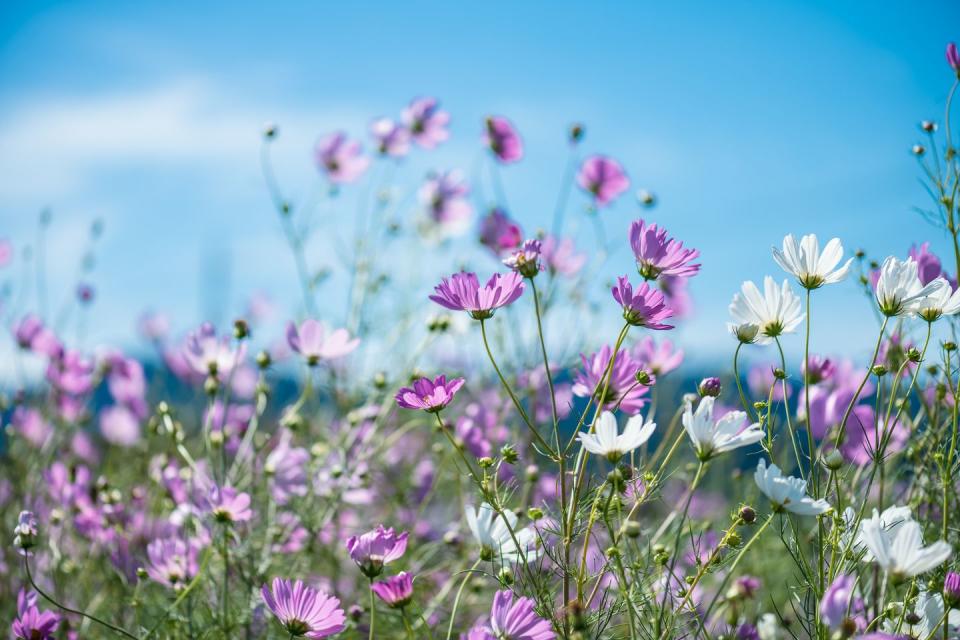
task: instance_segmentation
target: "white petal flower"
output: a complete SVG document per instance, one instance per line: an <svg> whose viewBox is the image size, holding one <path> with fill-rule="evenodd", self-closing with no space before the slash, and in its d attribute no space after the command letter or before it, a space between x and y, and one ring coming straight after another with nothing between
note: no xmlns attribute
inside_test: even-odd
<svg viewBox="0 0 960 640"><path fill-rule="evenodd" d="M482 503L475 511L468 505L464 511L469 529L481 548L481 556L485 559L497 558L502 563L524 560L529 561L535 558L539 552L536 533L532 528L517 529L517 516L510 510L503 510L503 517L499 517L493 507L486 503Z"/></svg>
<svg viewBox="0 0 960 640"><path fill-rule="evenodd" d="M872 553L864 544L862 529L865 522L871 522L884 533L891 540L903 523L913 520L910 507L893 505L880 512L874 509L871 517L862 521L859 527L854 529L857 517L855 510L851 507L846 508L842 516L847 528L842 538L843 548L849 548L855 553L863 553L861 559L866 562L872 562L874 558ZM853 539L851 544L851 535Z"/></svg>
<svg viewBox="0 0 960 640"><path fill-rule="evenodd" d="M880 522L872 519L864 522L861 528L861 534L865 545L874 556L874 561L883 569L896 579L909 578L926 572L934 568L949 558L952 552L951 546L942 540L934 543L927 547L923 547L922 530L920 524L912 520L903 522L894 535L890 535Z"/></svg>
<svg viewBox="0 0 960 640"><path fill-rule="evenodd" d="M739 341L744 344L751 344L755 342L759 331L759 326L750 322L742 323L735 323L727 322L728 331Z"/></svg>
<svg viewBox="0 0 960 640"><path fill-rule="evenodd" d="M799 297L794 294L786 280L779 287L771 276L766 276L764 280L764 290L762 294L757 286L751 281L744 282L740 292L735 295L729 307L729 311L734 320L735 325L753 324L759 327L760 336L756 342L763 344L780 335L793 332L804 318Z"/></svg>
<svg viewBox="0 0 960 640"><path fill-rule="evenodd" d="M880 311L888 317L899 316L910 316L917 312L919 302L940 286L932 282L925 286L921 282L918 276L918 264L911 258L903 261L891 256L886 258L881 267L880 274L876 287L876 298Z"/></svg>
<svg viewBox="0 0 960 640"><path fill-rule="evenodd" d="M785 637L785 633L776 615L772 613L765 613L757 621L756 629L760 640L779 640Z"/></svg>
<svg viewBox="0 0 960 640"><path fill-rule="evenodd" d="M917 596L913 612L916 616L917 623L911 624L907 621L900 627L899 633L908 633L910 638L918 638L923 640L930 638L935 629L943 629L939 626L943 620L944 608L943 598L941 594L931 594L923 589ZM949 612L946 622L948 633L947 637L954 640L960 636L960 611L953 609ZM884 622L884 630L891 634L898 633L899 617ZM941 637L942 631L938 631L933 637Z"/></svg>
<svg viewBox="0 0 960 640"><path fill-rule="evenodd" d="M853 258L848 259L844 265L837 268L843 256L843 246L838 238L831 239L821 252L816 234L804 235L799 242L790 234L783 239L782 251L773 247L773 258L786 271L796 276L801 286L807 289L816 289L823 285L839 282L845 278Z"/></svg>
<svg viewBox="0 0 960 640"><path fill-rule="evenodd" d="M647 442L656 428L656 423L645 419L640 415L634 415L628 420L623 433L618 435L618 428L615 416L610 411L604 411L598 419L594 433L579 433L577 437L585 450L593 454L603 456L612 462L618 461L622 456Z"/></svg>
<svg viewBox="0 0 960 640"><path fill-rule="evenodd" d="M686 404L682 418L682 422L700 460L706 460L718 454L761 441L764 435L759 422L744 427L747 417L744 412L731 411L715 422L713 416L715 398L709 396L701 398L695 412L690 402Z"/></svg>
<svg viewBox="0 0 960 640"><path fill-rule="evenodd" d="M769 498L775 511L789 511L798 515L819 515L829 511L832 507L823 499L815 500L806 494L806 481L792 476L784 476L778 466L774 464L767 467L765 460L760 458L755 474L755 482L762 493Z"/></svg>
<svg viewBox="0 0 960 640"><path fill-rule="evenodd" d="M952 285L940 275L925 287L926 294L916 300L915 304L918 315L928 322L933 322L945 315L953 315L960 311L960 289L954 291Z"/></svg>

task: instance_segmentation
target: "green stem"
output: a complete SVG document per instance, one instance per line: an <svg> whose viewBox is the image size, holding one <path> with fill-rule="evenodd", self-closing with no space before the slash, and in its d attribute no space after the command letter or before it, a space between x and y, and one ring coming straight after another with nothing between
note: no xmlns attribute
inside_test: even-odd
<svg viewBox="0 0 960 640"><path fill-rule="evenodd" d="M704 621L708 619L710 614L717 602L719 597L725 593L726 587L730 579L735 573L736 568L746 553L774 519L776 513L771 513L767 519L744 546L734 560L726 574L720 586L717 590L706 611L703 617Z"/></svg>
<svg viewBox="0 0 960 640"><path fill-rule="evenodd" d="M457 612L461 600L462 594L467 582L482 561L479 558L465 574L456 594L446 637L446 640L451 640Z"/></svg>
<svg viewBox="0 0 960 640"><path fill-rule="evenodd" d="M843 440L845 433L847 422L852 411L857 402L862 391L867 381L872 373L882 342L885 330L889 320L889 316L884 316L884 318L870 363L865 374L858 387L856 392L851 399L849 404L840 423L840 427L834 445L838 448Z"/></svg>
<svg viewBox="0 0 960 640"><path fill-rule="evenodd" d="M375 636L376 609L374 593L372 588L373 580L371 577L369 580L370 586L369 591L370 619L369 634L368 636L369 640L374 640Z"/></svg>

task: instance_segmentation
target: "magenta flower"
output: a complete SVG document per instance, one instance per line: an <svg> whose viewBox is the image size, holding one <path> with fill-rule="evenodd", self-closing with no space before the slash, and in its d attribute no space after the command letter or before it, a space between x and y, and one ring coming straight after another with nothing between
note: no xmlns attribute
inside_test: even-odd
<svg viewBox="0 0 960 640"><path fill-rule="evenodd" d="M629 233L631 246L635 256L639 274L647 280L655 280L661 276L690 277L697 274L701 264L689 264L700 255L697 249L684 249L682 242L667 237L667 230L658 228L657 224L647 225L643 219L632 222Z"/></svg>
<svg viewBox="0 0 960 640"><path fill-rule="evenodd" d="M362 145L357 141L349 140L344 132L338 131L321 138L315 148L315 160L317 164L325 173L330 182L336 184L349 183L358 179L366 170L370 163L370 159L362 154Z"/></svg>
<svg viewBox="0 0 960 640"><path fill-rule="evenodd" d="M519 225L503 210L497 207L492 209L480 222L480 232L479 237L480 243L488 248L497 256L502 258L520 246L523 239L523 233Z"/></svg>
<svg viewBox="0 0 960 640"><path fill-rule="evenodd" d="M606 156L594 155L584 160L577 176L577 182L580 187L592 195L596 206L601 207L609 204L629 188L629 180L621 165L615 160Z"/></svg>
<svg viewBox="0 0 960 640"><path fill-rule="evenodd" d="M542 248L542 244L540 240L526 240L522 245L503 260L503 264L527 278L533 278L544 268L540 262L540 256Z"/></svg>
<svg viewBox="0 0 960 640"><path fill-rule="evenodd" d="M139 442L141 433L140 422L136 415L126 407L118 405L114 405L104 408L100 413L99 423L101 433L106 441L114 445L126 448L134 446Z"/></svg>
<svg viewBox="0 0 960 640"><path fill-rule="evenodd" d="M821 599L820 608L821 620L833 631L838 631L846 620L852 620L860 632L866 627L863 617L863 601L856 596L856 576L839 574L829 586Z"/></svg>
<svg viewBox="0 0 960 640"><path fill-rule="evenodd" d="M917 264L917 274L922 285L927 285L938 277L941 276L952 282L952 280L942 268L941 262L938 256L929 251L929 242L923 242L918 249L915 245L911 247L908 253L908 257L912 258ZM879 270L877 276L879 279Z"/></svg>
<svg viewBox="0 0 960 640"><path fill-rule="evenodd" d="M10 420L10 424L17 434L34 447L39 448L43 446L54 433L53 427L44 417L40 411L32 407L21 405L14 410Z"/></svg>
<svg viewBox="0 0 960 640"><path fill-rule="evenodd" d="M37 605L37 594L21 588L17 598L17 615L13 622L11 627L14 637L20 640L53 640L60 621L60 616L50 611L40 611Z"/></svg>
<svg viewBox="0 0 960 640"><path fill-rule="evenodd" d="M377 596L387 604L390 608L403 608L411 602L413 594L412 576L406 572L402 572L397 575L391 577L384 581L379 581L370 586Z"/></svg>
<svg viewBox="0 0 960 640"><path fill-rule="evenodd" d="M322 360L333 360L344 356L356 349L360 342L358 338L351 339L346 329L338 329L327 335L321 323L313 319L307 319L300 324L299 329L292 321L287 325L287 341L291 349L304 357L308 365L312 367L317 365Z"/></svg>
<svg viewBox="0 0 960 640"><path fill-rule="evenodd" d="M623 308L623 317L629 324L655 330L664 330L673 329L672 325L664 324L660 321L670 318L673 314L672 310L666 305L663 293L656 289L652 289L646 281L634 292L633 288L626 276L619 276L617 286L612 288L613 297Z"/></svg>
<svg viewBox="0 0 960 640"><path fill-rule="evenodd" d="M265 474L270 478L271 495L277 504L285 505L295 496L301 497L306 495L308 491L307 465L310 459L310 453L304 448L291 446L292 435L288 430L283 430L277 445L266 457L263 469Z"/></svg>
<svg viewBox="0 0 960 640"><path fill-rule="evenodd" d="M390 118L380 118L371 123L369 130L376 144L377 151L382 155L394 157L403 157L409 152L411 136L409 130Z"/></svg>
<svg viewBox="0 0 960 640"><path fill-rule="evenodd" d="M223 523L232 523L249 521L252 517L253 513L250 508L251 500L249 494L237 491L233 487L227 486L222 487L214 486L210 490L208 501L209 510L217 521Z"/></svg>
<svg viewBox="0 0 960 640"><path fill-rule="evenodd" d="M534 610L534 600L524 597L518 598L515 603L512 591L508 590L501 590L495 594L491 611L490 626L495 638L507 640L552 640L556 637L549 621L538 616Z"/></svg>
<svg viewBox="0 0 960 640"><path fill-rule="evenodd" d="M401 112L401 120L405 127L409 130L414 141L420 146L427 149L432 149L442 142L448 139L449 135L447 129L450 119L449 113L440 109L438 100L431 97L416 98Z"/></svg>
<svg viewBox="0 0 960 640"><path fill-rule="evenodd" d="M198 540L186 541L178 537L155 539L147 547L148 563L146 567L147 575L158 583L177 590L184 588L187 584L196 574L199 568L198 559L200 544Z"/></svg>
<svg viewBox="0 0 960 640"><path fill-rule="evenodd" d="M648 391L648 384L637 384L636 375L643 367L627 352L621 349L615 360L606 394L602 399L604 409L611 410L619 404L620 409L631 415L638 413L646 403L645 395ZM588 357L582 355L583 369L577 372L574 379L573 394L579 397L599 396L603 389L606 371L611 357L612 348L606 344L601 350Z"/></svg>
<svg viewBox="0 0 960 640"><path fill-rule="evenodd" d="M559 239L552 235L547 235L542 242L541 256L547 268L551 273L571 277L577 274L587 262L587 255L583 253L577 253L572 238L565 238Z"/></svg>
<svg viewBox="0 0 960 640"><path fill-rule="evenodd" d="M288 633L295 637L304 637L312 639L324 638L339 632L345 628L345 616L338 599L307 586L300 580L293 582L275 577L269 589L266 584L262 586L261 595L266 605L284 627Z"/></svg>
<svg viewBox="0 0 960 640"><path fill-rule="evenodd" d="M400 388L395 397L397 404L403 408L426 411L432 413L439 412L449 404L457 392L465 382L465 378L454 378L448 382L443 374L431 381L429 378L419 378L414 381L412 387Z"/></svg>
<svg viewBox="0 0 960 640"><path fill-rule="evenodd" d="M484 143L488 146L498 160L504 164L519 161L523 156L523 146L521 138L509 120L501 116L488 116L485 121Z"/></svg>
<svg viewBox="0 0 960 640"><path fill-rule="evenodd" d="M396 534L393 528L385 529L381 524L376 529L358 536L351 536L346 543L346 547L351 557L365 575L372 578L382 573L383 566L402 557L406 550L408 533L404 532L399 535Z"/></svg>
<svg viewBox="0 0 960 640"><path fill-rule="evenodd" d="M457 234L465 231L473 212L472 206L467 198L470 192L470 188L462 173L456 169L448 172L430 174L418 191L418 197L422 205L426 208L430 219L451 234Z"/></svg>
<svg viewBox="0 0 960 640"><path fill-rule="evenodd" d="M951 68L960 76L960 53L955 43L951 42L946 46L946 59Z"/></svg>
<svg viewBox="0 0 960 640"><path fill-rule="evenodd" d="M658 342L648 335L640 339L634 346L632 350L633 357L639 362L643 369L658 377L676 369L683 363L684 351L676 349L671 341L666 339Z"/></svg>
<svg viewBox="0 0 960 640"><path fill-rule="evenodd" d="M473 319L482 320L492 317L495 309L509 305L519 298L524 289L523 278L517 271L504 274L494 273L482 288L476 274L462 272L443 279L435 288L435 294L429 296L429 299L448 309L467 311Z"/></svg>
<svg viewBox="0 0 960 640"><path fill-rule="evenodd" d="M953 571L948 571L945 577L943 591L944 598L948 606L955 609L960 603L960 573Z"/></svg>

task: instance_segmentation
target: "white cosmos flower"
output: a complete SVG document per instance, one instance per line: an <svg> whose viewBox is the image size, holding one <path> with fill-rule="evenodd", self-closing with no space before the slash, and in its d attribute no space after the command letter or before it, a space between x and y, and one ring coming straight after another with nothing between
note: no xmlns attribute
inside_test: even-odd
<svg viewBox="0 0 960 640"><path fill-rule="evenodd" d="M794 294L786 280L779 287L771 276L765 276L764 281L764 291L762 295L756 284L751 281L744 282L739 293L735 294L729 307L729 311L736 325L751 324L759 327L758 343L768 343L774 338L780 335L793 332L804 318L799 297Z"/></svg>
<svg viewBox="0 0 960 640"><path fill-rule="evenodd" d="M707 460L718 454L755 443L761 440L764 434L759 422L743 427L748 415L740 411L731 411L715 422L713 416L715 398L710 396L701 398L695 412L690 401L686 404L682 418L683 425L700 460Z"/></svg>
<svg viewBox="0 0 960 640"><path fill-rule="evenodd" d="M728 331L741 343L746 344L751 344L755 342L759 331L759 326L750 322L742 323L735 323L727 322Z"/></svg>
<svg viewBox="0 0 960 640"><path fill-rule="evenodd" d="M785 637L785 634L778 618L774 613L765 613L757 621L756 629L760 640L779 640Z"/></svg>
<svg viewBox="0 0 960 640"><path fill-rule="evenodd" d="M785 510L800 515L819 515L829 511L832 507L823 499L815 500L807 495L806 488L807 483L802 479L790 476L784 476L778 466L774 464L767 467L765 460L760 458L755 474L755 482L762 493L769 498L776 512Z"/></svg>
<svg viewBox="0 0 960 640"><path fill-rule="evenodd" d="M872 553L865 545L863 538L862 528L865 523L871 522L892 540L898 530L904 523L912 520L910 507L893 505L880 512L874 509L871 517L862 521L859 527L854 529L857 517L855 510L851 507L847 507L843 514L843 520L846 526L846 530L841 538L844 549L849 547L854 553L863 552L862 561L867 562L872 562L874 558ZM853 539L851 544L851 535Z"/></svg>
<svg viewBox="0 0 960 640"><path fill-rule="evenodd" d="M504 510L501 518L492 506L482 502L476 511L469 505L465 507L465 515L469 529L481 548L481 557L485 559L497 558L502 562L515 562L519 560L529 561L538 555L536 532L530 528L516 529L517 517L511 510Z"/></svg>
<svg viewBox="0 0 960 640"><path fill-rule="evenodd" d="M918 265L912 258L902 261L892 256L886 258L881 267L880 274L876 287L876 298L881 312L888 317L899 316L908 316L914 314L917 310L918 303L941 285L935 285L933 281L924 287L918 276Z"/></svg>
<svg viewBox="0 0 960 640"><path fill-rule="evenodd" d="M604 410L599 418L594 433L587 433L581 432L577 436L585 450L593 454L606 457L610 462L617 462L622 456L647 442L656 428L656 423L645 419L639 414L632 416L627 422L623 433L618 435L617 421L613 413Z"/></svg>
<svg viewBox="0 0 960 640"><path fill-rule="evenodd" d="M942 627L938 627L943 619L944 609L943 597L940 593L931 595L928 591L924 590L917 595L914 611L917 621L914 625L905 620L898 632L899 616L884 622L884 630L889 633L908 633L909 637L923 640L930 638L935 629L940 629L933 637L942 637ZM960 611L951 609L945 622L948 629L947 637L953 640L959 637L958 633L960 625Z"/></svg>
<svg viewBox="0 0 960 640"><path fill-rule="evenodd" d="M874 561L883 569L897 579L912 577L926 572L936 567L950 557L952 552L951 546L942 540L934 543L927 547L923 546L921 525L914 520L904 521L892 536L878 520L871 519L862 523L861 534L865 545L874 556Z"/></svg>
<svg viewBox="0 0 960 640"><path fill-rule="evenodd" d="M917 299L916 304L917 313L920 317L929 322L933 322L945 315L953 315L960 311L960 288L955 292L949 282L944 277L940 276L930 282L925 289L929 289L925 295Z"/></svg>
<svg viewBox="0 0 960 640"><path fill-rule="evenodd" d="M789 233L783 240L782 251L774 247L772 250L774 259L785 271L797 277L801 286L807 289L816 289L823 285L839 282L845 278L853 258L848 259L846 263L837 268L843 256L843 246L838 238L831 239L821 252L816 234L804 235L799 242Z"/></svg>

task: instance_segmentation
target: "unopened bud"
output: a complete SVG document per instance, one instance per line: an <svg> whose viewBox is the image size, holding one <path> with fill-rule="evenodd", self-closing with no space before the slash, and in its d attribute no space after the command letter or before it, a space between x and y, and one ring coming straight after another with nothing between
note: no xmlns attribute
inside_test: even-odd
<svg viewBox="0 0 960 640"><path fill-rule="evenodd" d="M721 393L722 388L720 379L717 377L708 377L701 380L698 386L698 393L704 397L718 397Z"/></svg>

